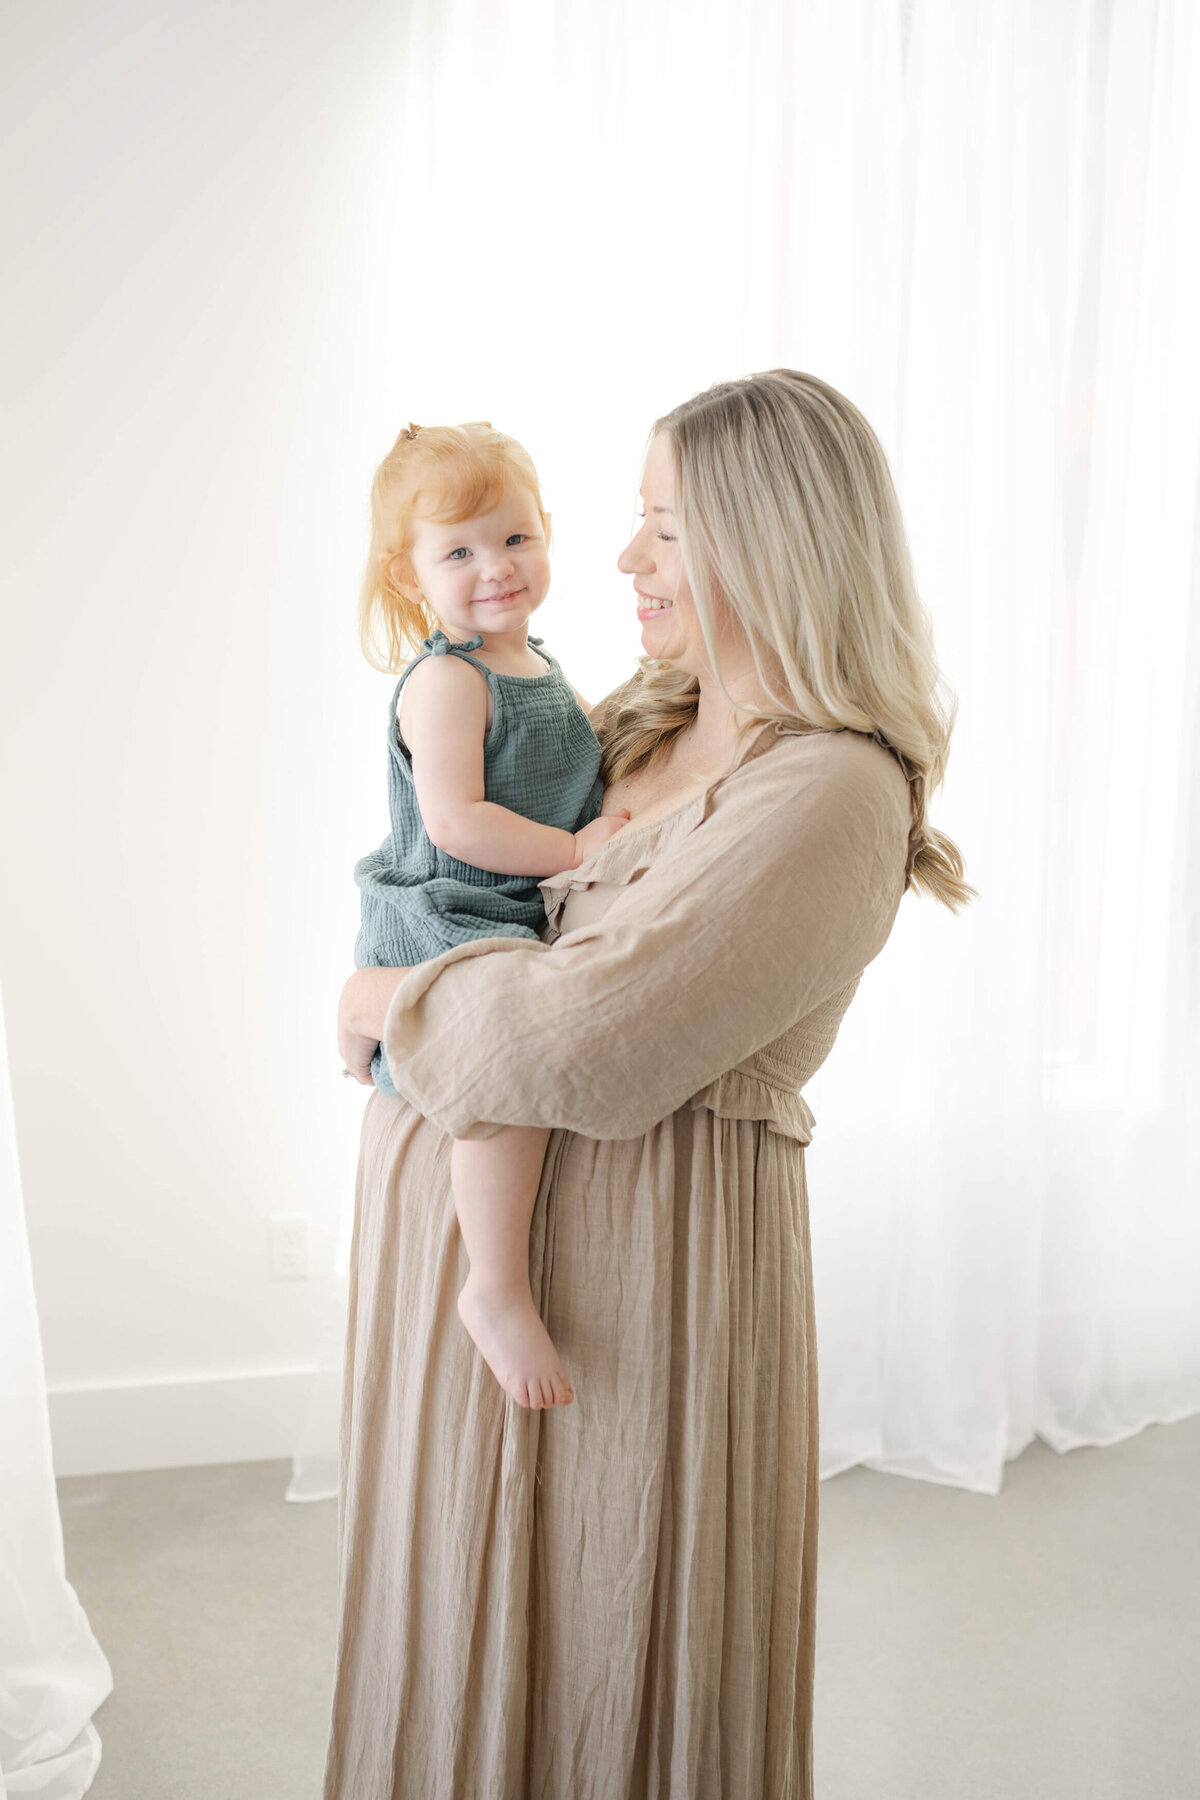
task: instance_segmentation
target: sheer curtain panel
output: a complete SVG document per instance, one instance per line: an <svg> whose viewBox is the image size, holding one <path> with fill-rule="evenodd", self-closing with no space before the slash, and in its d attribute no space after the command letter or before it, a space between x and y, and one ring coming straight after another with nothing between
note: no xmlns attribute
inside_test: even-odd
<svg viewBox="0 0 1200 1800"><path fill-rule="evenodd" d="M90 1717L112 1690L111 1672L64 1572L62 1537L53 1474L41 1348L20 1182L3 1017L0 1006L0 1797L36 1796L38 1800L79 1800L91 1784L100 1759L100 1740Z"/></svg>

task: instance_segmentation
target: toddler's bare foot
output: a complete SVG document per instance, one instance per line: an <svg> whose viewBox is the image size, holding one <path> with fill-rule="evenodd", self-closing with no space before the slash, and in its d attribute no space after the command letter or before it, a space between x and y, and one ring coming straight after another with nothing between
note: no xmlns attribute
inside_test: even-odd
<svg viewBox="0 0 1200 1800"><path fill-rule="evenodd" d="M470 1273L458 1297L458 1311L467 1330L503 1389L522 1405L537 1409L570 1403L574 1399L572 1387L552 1341L532 1301L529 1289L487 1285Z"/></svg>

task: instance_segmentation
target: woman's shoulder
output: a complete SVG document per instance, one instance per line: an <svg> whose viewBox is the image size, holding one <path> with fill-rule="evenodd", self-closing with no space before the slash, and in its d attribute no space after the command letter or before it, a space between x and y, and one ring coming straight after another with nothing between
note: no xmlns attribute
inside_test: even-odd
<svg viewBox="0 0 1200 1800"><path fill-rule="evenodd" d="M765 874L781 864L799 868L872 867L889 889L897 871L906 865L911 824L909 783L894 754L865 734L849 731L779 732L769 725L748 756L715 791L706 823L729 840L730 853L740 855L749 871Z"/></svg>
<svg viewBox="0 0 1200 1800"><path fill-rule="evenodd" d="M849 730L799 732L779 730L768 724L729 779L731 789L740 785L744 794L756 793L761 801L769 793L782 798L792 794L809 803L825 794L886 811L899 810L907 821L909 808L908 781L896 755L872 736Z"/></svg>

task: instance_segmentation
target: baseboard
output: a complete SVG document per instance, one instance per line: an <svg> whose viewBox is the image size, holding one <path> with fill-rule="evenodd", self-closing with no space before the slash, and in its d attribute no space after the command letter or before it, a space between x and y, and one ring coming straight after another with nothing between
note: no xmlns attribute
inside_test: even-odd
<svg viewBox="0 0 1200 1800"><path fill-rule="evenodd" d="M68 1476L287 1458L295 1451L312 1388L313 1368L50 1389L48 1400L56 1476Z"/></svg>

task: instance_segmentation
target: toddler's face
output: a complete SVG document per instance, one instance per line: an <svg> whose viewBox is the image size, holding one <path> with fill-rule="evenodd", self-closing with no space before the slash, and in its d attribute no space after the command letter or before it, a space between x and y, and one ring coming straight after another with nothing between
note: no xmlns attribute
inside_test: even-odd
<svg viewBox="0 0 1200 1800"><path fill-rule="evenodd" d="M417 586L451 639L512 633L523 642L528 619L548 594L550 575L548 552L537 508L529 490L513 486L493 510L454 525L422 517L415 522L410 557Z"/></svg>

